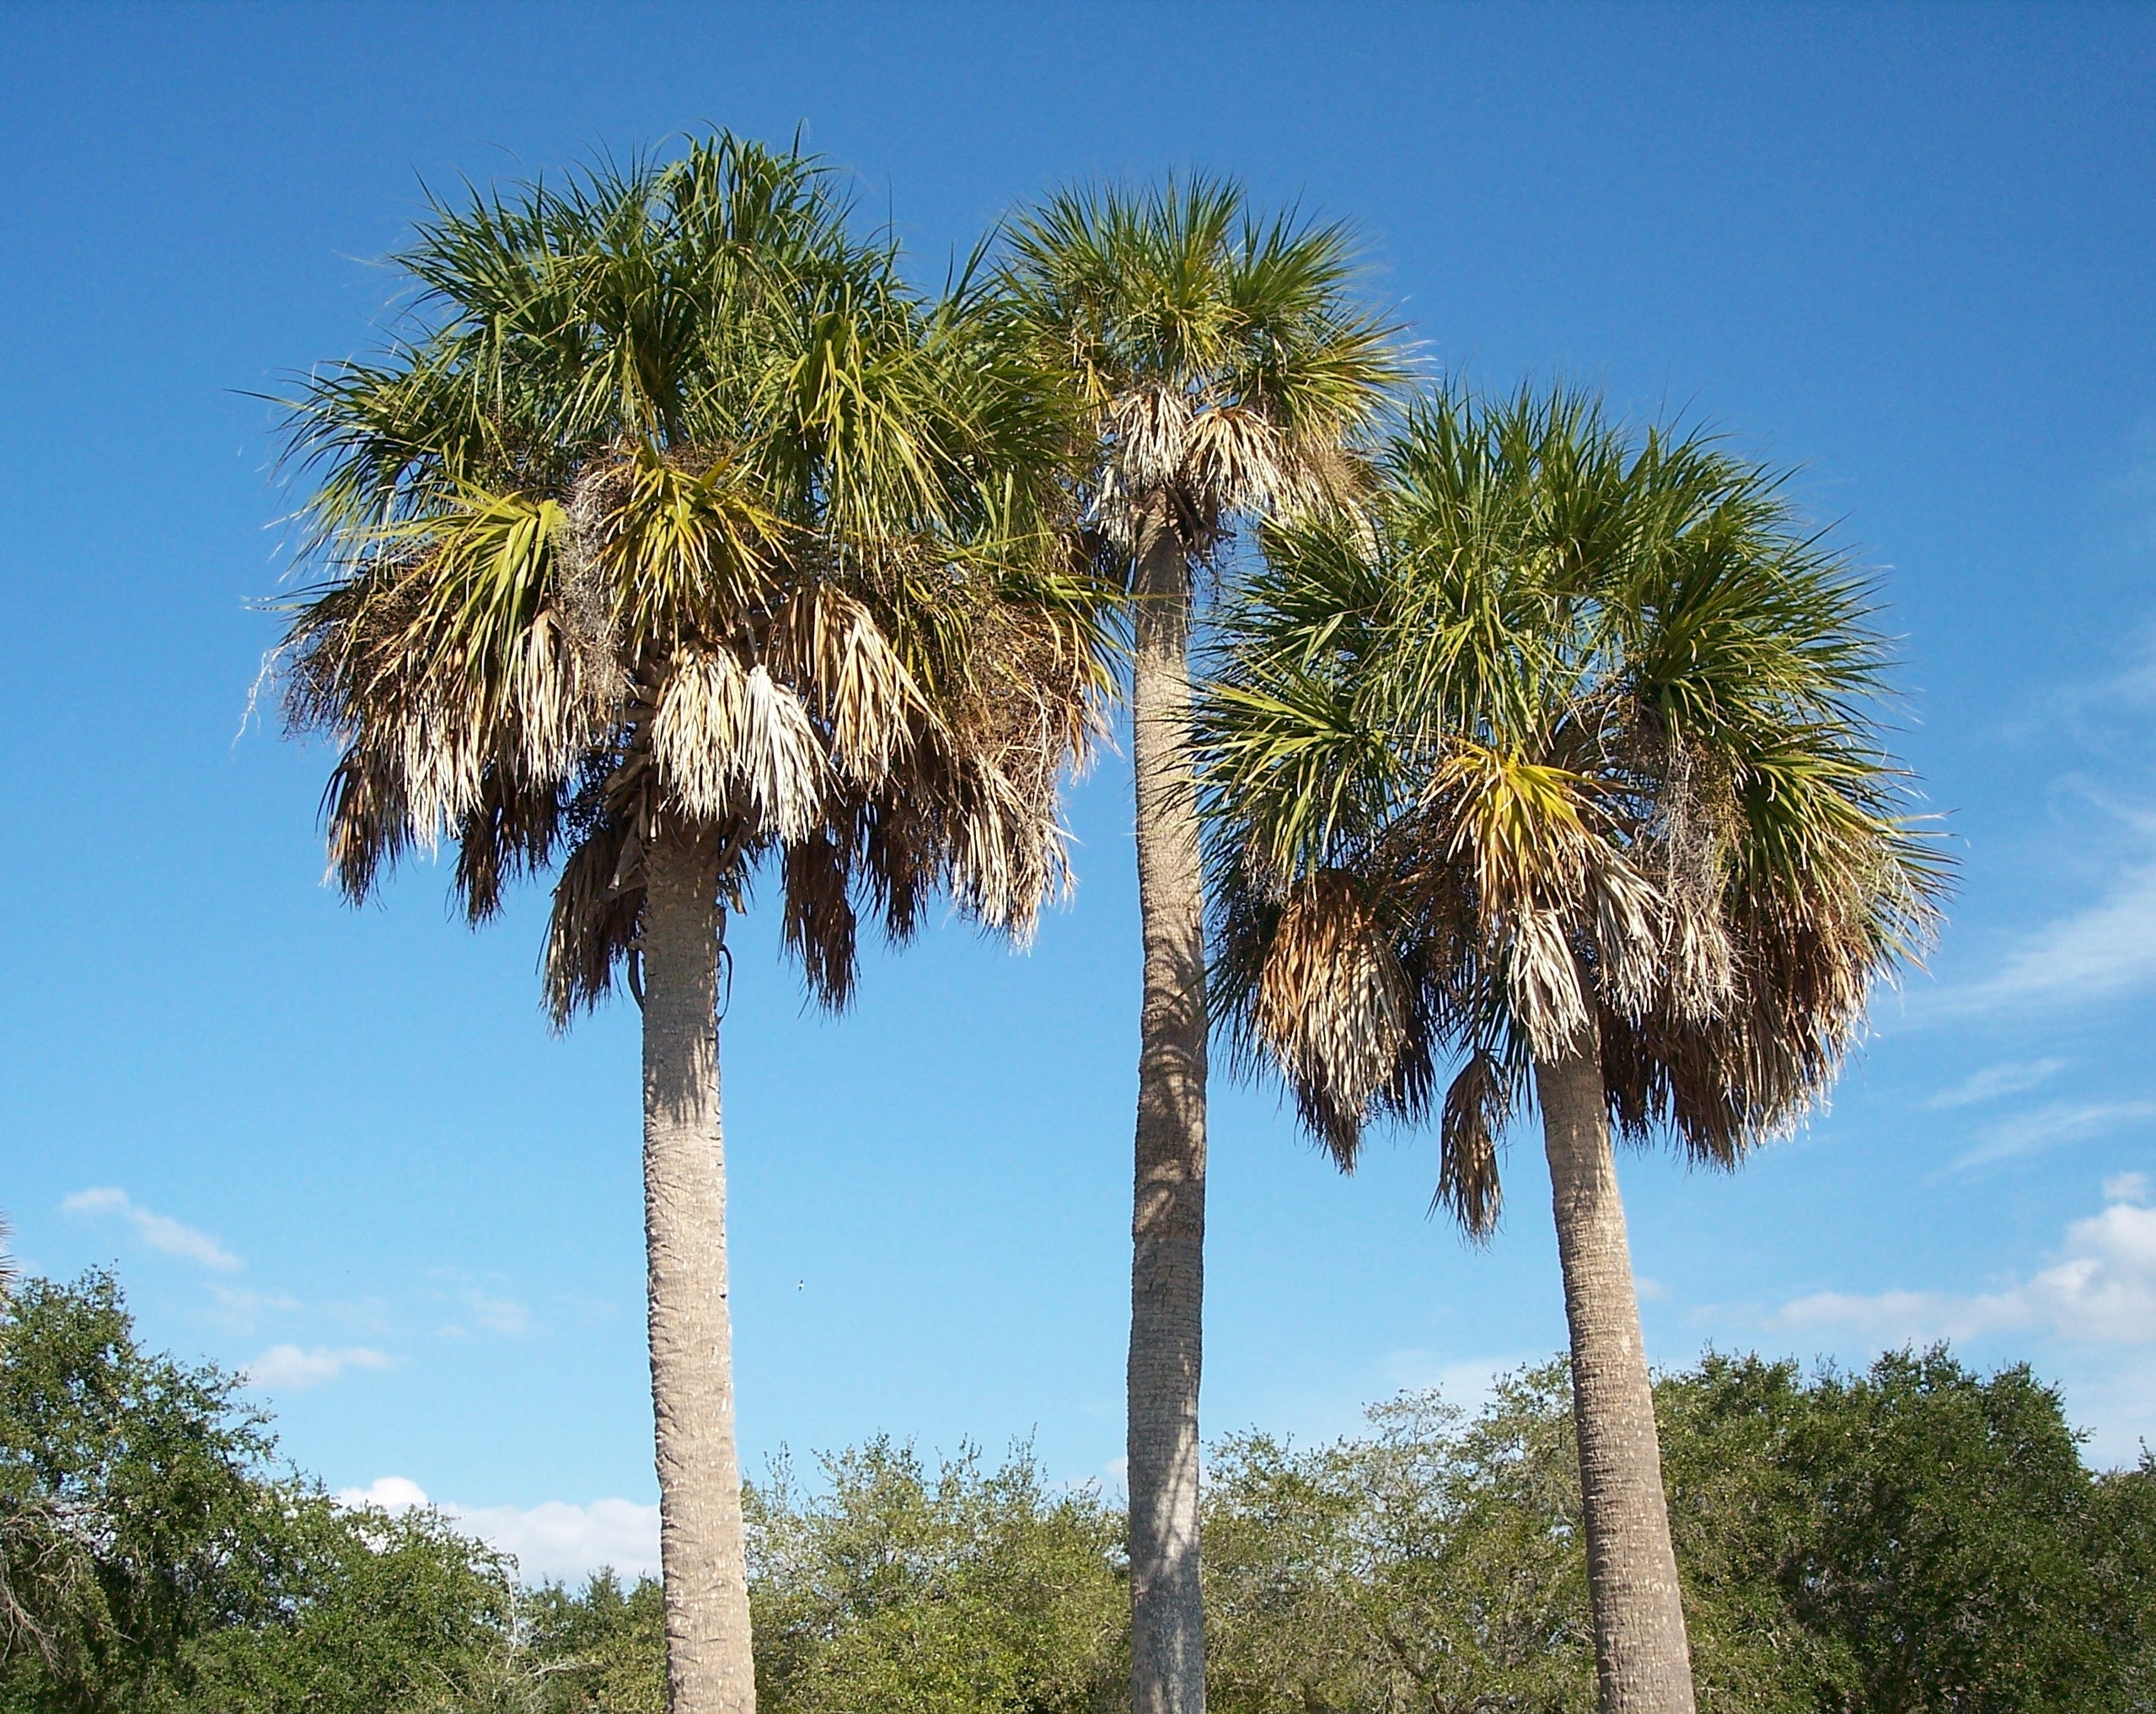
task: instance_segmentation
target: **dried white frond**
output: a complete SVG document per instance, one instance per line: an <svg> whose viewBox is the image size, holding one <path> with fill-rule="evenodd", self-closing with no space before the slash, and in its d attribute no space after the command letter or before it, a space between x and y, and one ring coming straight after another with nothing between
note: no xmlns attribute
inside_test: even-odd
<svg viewBox="0 0 2156 1714"><path fill-rule="evenodd" d="M1109 414L1113 441L1112 470L1125 492L1141 497L1182 480L1195 414L1188 396L1178 390L1149 387L1122 396L1113 404Z"/></svg>
<svg viewBox="0 0 2156 1714"><path fill-rule="evenodd" d="M687 651L676 658L659 699L652 731L652 752L663 785L681 808L700 821L719 822L740 811L741 752L746 720L747 675L731 652Z"/></svg>
<svg viewBox="0 0 2156 1714"><path fill-rule="evenodd" d="M1268 420L1256 412L1223 406L1195 415L1184 438L1185 452L1179 482L1207 514L1272 509L1290 498L1301 498L1301 489L1279 435Z"/></svg>
<svg viewBox="0 0 2156 1714"><path fill-rule="evenodd" d="M836 590L822 587L789 603L775 629L774 646L792 682L807 687L830 728L831 763L841 776L854 784L872 787L880 783L914 740L917 727L927 711L926 699L865 604Z"/></svg>
<svg viewBox="0 0 2156 1714"><path fill-rule="evenodd" d="M1512 1012L1527 1031L1531 1048L1538 1059L1552 1059L1572 1048L1582 1036L1590 1021L1575 955L1561 912L1529 908L1515 913L1510 921L1504 963Z"/></svg>
<svg viewBox="0 0 2156 1714"><path fill-rule="evenodd" d="M680 806L693 817L712 822L744 816L757 832L791 844L806 838L816 825L823 795L823 769L817 732L799 697L775 680L761 662L745 673L731 653L696 650L678 656L661 695L652 729L652 749L663 785Z"/></svg>
<svg viewBox="0 0 2156 1714"><path fill-rule="evenodd" d="M539 613L520 642L512 667L509 691L519 762L528 780L556 780L570 773L596 737L616 717L627 689L626 674L603 638L578 637L570 618L556 610Z"/></svg>
<svg viewBox="0 0 2156 1714"><path fill-rule="evenodd" d="M488 753L485 735L475 729L462 700L436 685L429 685L396 722L390 749L416 848L432 855L446 835L480 802Z"/></svg>
<svg viewBox="0 0 2156 1714"><path fill-rule="evenodd" d="M1665 904L1659 891L1624 860L1606 848L1597 847L1590 878L1599 987L1610 1006L1626 1015L1639 1016L1653 1004L1665 979Z"/></svg>
<svg viewBox="0 0 2156 1714"><path fill-rule="evenodd" d="M800 697L776 682L760 662L747 674L737 753L740 775L759 825L788 844L806 838L817 825L823 790L823 766L817 733Z"/></svg>

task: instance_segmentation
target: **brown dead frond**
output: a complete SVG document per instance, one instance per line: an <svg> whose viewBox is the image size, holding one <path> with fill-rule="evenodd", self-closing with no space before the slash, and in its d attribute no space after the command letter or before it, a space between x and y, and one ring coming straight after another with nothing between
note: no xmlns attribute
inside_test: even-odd
<svg viewBox="0 0 2156 1714"><path fill-rule="evenodd" d="M1472 1052L1446 1090L1440 1122L1440 1173L1431 1209L1448 1208L1471 1237L1483 1240L1494 1230L1502 1207L1502 1189L1497 1159L1498 1140L1511 1116L1514 1090L1504 1065L1488 1051Z"/></svg>
<svg viewBox="0 0 2156 1714"><path fill-rule="evenodd" d="M1308 1090L1320 1110L1336 1116L1321 1134L1343 1166L1353 1164L1354 1138L1373 1102L1392 1083L1408 1033L1411 995L1393 945L1357 882L1346 876L1322 874L1291 889L1280 910L1260 970L1252 1020L1253 1029L1299 1090Z"/></svg>

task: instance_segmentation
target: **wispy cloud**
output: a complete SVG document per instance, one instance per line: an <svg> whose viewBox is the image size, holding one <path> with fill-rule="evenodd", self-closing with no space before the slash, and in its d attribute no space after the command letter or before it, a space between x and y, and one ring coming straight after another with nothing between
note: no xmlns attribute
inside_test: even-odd
<svg viewBox="0 0 2156 1714"><path fill-rule="evenodd" d="M1933 1095L1923 1105L1933 1109L1950 1109L1978 1104L2028 1091L2040 1086L2066 1066L2064 1059L2049 1058L2031 1062L2003 1063L1979 1071L1961 1082Z"/></svg>
<svg viewBox="0 0 2156 1714"><path fill-rule="evenodd" d="M603 1498L585 1506L551 1500L528 1508L509 1506L476 1508L445 1501L438 1508L462 1526L517 1561L520 1576L528 1582L577 1579L606 1566L628 1577L658 1572L659 1508L618 1498ZM421 1486L401 1476L381 1477L366 1487L341 1490L335 1497L344 1506L372 1505L395 1513L430 1503Z"/></svg>
<svg viewBox="0 0 2156 1714"><path fill-rule="evenodd" d="M2077 911L2056 919L2029 935L1987 978L1941 993L1933 1008L1951 1014L1982 1013L2113 999L2138 992L2156 982L2156 864L2142 864L2128 868L2107 893Z"/></svg>
<svg viewBox="0 0 2156 1714"><path fill-rule="evenodd" d="M2107 1133L2123 1124L2156 1117L2156 1101L2081 1103L2058 1102L1998 1122L1975 1133L1971 1146L1951 1162L1952 1170L1966 1171L2047 1150Z"/></svg>
<svg viewBox="0 0 2156 1714"><path fill-rule="evenodd" d="M260 1292L246 1288L212 1284L210 1290L218 1307L219 1317L230 1330L241 1334L252 1333L265 1318L274 1315L287 1315L300 1312L304 1306L291 1294L282 1291Z"/></svg>
<svg viewBox="0 0 2156 1714"><path fill-rule="evenodd" d="M507 1336L520 1336L531 1331L532 1319L528 1308L521 1301L475 1288L466 1294L465 1303L472 1319L482 1329Z"/></svg>
<svg viewBox="0 0 2156 1714"><path fill-rule="evenodd" d="M1773 1318L1783 1327L1808 1331L1833 1327L1888 1343L1939 1338L1966 1339L1993 1332L2046 1328L2062 1340L2094 1344L2138 1345L2156 1342L2156 1209L2145 1205L2148 1181L2139 1174L2127 1174L2106 1181L2107 1206L2094 1216L2075 1221L2067 1229L2059 1261L2026 1281L1995 1293L1971 1295L1903 1290L1870 1294L1821 1293L1793 1301Z"/></svg>
<svg viewBox="0 0 2156 1714"><path fill-rule="evenodd" d="M278 1390L300 1390L335 1379L350 1369L379 1370L393 1366L393 1358L380 1351L362 1347L336 1348L280 1344L271 1347L248 1364L244 1371L249 1386Z"/></svg>
<svg viewBox="0 0 2156 1714"><path fill-rule="evenodd" d="M121 1188L92 1187L65 1197L61 1206L65 1213L86 1217L116 1216L130 1224L142 1241L155 1251L223 1272L239 1271L244 1263L214 1237L135 1202Z"/></svg>
<svg viewBox="0 0 2156 1714"><path fill-rule="evenodd" d="M438 1299L446 1299L458 1305L459 1317L437 1329L443 1336L462 1337L476 1329L509 1337L520 1337L532 1331L534 1319L527 1304L469 1275L453 1270L437 1269L433 1276L443 1283L431 1294Z"/></svg>

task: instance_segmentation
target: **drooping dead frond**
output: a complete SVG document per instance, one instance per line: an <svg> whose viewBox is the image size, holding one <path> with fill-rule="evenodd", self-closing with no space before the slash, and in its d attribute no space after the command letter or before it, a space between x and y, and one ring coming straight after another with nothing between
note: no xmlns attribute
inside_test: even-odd
<svg viewBox="0 0 2156 1714"><path fill-rule="evenodd" d="M1497 1159L1498 1139L1511 1115L1514 1092L1504 1066L1488 1050L1476 1050L1469 1057L1446 1090L1440 1122L1440 1173L1431 1209L1449 1208L1468 1235L1483 1240L1494 1230L1502 1207L1502 1188Z"/></svg>
<svg viewBox="0 0 2156 1714"><path fill-rule="evenodd" d="M832 764L856 785L872 785L883 778L931 712L927 699L865 604L826 582L807 585L782 605L772 623L769 647L789 682L800 688L828 730Z"/></svg>
<svg viewBox="0 0 2156 1714"><path fill-rule="evenodd" d="M1336 441L1293 441L1256 404L1196 400L1186 391L1144 385L1113 399L1106 411L1107 458L1101 473L1096 510L1102 527L1125 554L1136 551L1147 516L1164 509L1190 551L1209 553L1228 518L1235 515L1290 516L1346 498L1354 486L1354 461Z"/></svg>
<svg viewBox="0 0 2156 1714"><path fill-rule="evenodd" d="M1352 1165L1359 1129L1373 1101L1393 1079L1408 1031L1408 987L1391 941L1354 881L1344 876L1321 874L1291 890L1279 913L1258 976L1252 1026L1298 1090L1309 1090L1321 1110L1336 1117L1323 1139L1343 1166Z"/></svg>
<svg viewBox="0 0 2156 1714"><path fill-rule="evenodd" d="M1668 1004L1677 1016L1705 1020L1716 1015L1733 999L1736 971L1724 909L1734 849L1740 830L1732 773L1724 763L1675 730L1665 729L1653 738L1646 775L1650 792L1651 816L1641 839L1666 913L1665 977Z"/></svg>
<svg viewBox="0 0 2156 1714"><path fill-rule="evenodd" d="M593 824L565 864L555 886L542 966L547 1010L556 1028L565 1028L578 1011L592 1009L611 993L614 969L636 947L645 892L632 828L618 819L605 817Z"/></svg>
<svg viewBox="0 0 2156 1714"><path fill-rule="evenodd" d="M813 996L829 1010L842 1010L851 999L856 971L856 918L848 892L848 863L828 826L786 847L782 865L783 913L782 934L785 946L799 961Z"/></svg>

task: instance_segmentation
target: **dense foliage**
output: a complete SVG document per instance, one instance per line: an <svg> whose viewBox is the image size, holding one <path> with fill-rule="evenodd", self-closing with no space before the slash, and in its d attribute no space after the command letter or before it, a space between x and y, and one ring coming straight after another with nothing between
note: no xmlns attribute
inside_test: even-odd
<svg viewBox="0 0 2156 1714"><path fill-rule="evenodd" d="M308 1711L448 1714L662 1714L663 1633L657 1585L598 1575L582 1589L517 1589L505 1563L436 1514L344 1508L277 1465L266 1422L240 1402L234 1377L141 1351L112 1279L95 1274L72 1285L26 1281L0 1320L0 1714ZM1670 1497L1703 1709L1779 1714L1993 1714L2156 1710L2156 1460L2106 1474L2085 1469L2056 1395L2020 1367L1981 1377L1944 1352L1889 1353L1855 1376L1716 1354L1658 1385ZM1365 1433L1307 1449L1254 1433L1215 1446L1207 1496L1210 1701L1225 1714L1589 1711L1594 1685L1568 1386L1559 1363L1510 1379L1472 1417L1425 1393L1376 1407ZM969 1449L937 1465L885 1440L823 1460L813 1484L778 1465L748 1502L760 1698L779 1714L1075 1713L1114 1706L1127 1669L1118 1513L1092 1491L1054 1488L1022 1449L994 1469Z"/></svg>
<svg viewBox="0 0 2156 1714"><path fill-rule="evenodd" d="M239 1378L142 1352L112 1278L94 1274L70 1287L33 1278L13 1295L0 1330L0 1708L8 1714L130 1714L212 1709L248 1714L305 1708L330 1714L496 1707L516 1673L515 1590L507 1565L430 1513L337 1508L318 1487L276 1467L265 1419L238 1401Z"/></svg>

